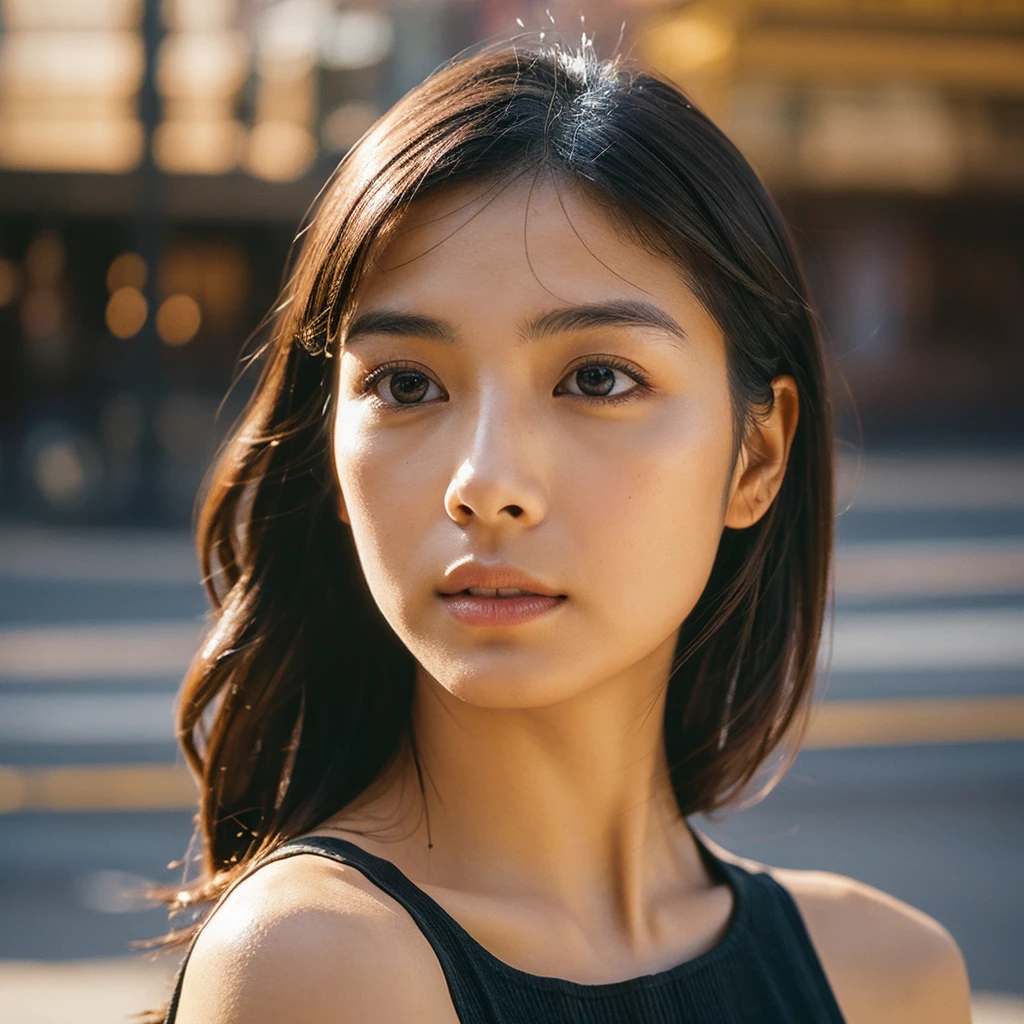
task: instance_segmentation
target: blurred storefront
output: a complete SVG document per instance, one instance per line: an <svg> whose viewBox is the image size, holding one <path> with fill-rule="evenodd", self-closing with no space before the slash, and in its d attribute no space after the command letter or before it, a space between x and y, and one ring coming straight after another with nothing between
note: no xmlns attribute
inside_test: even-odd
<svg viewBox="0 0 1024 1024"><path fill-rule="evenodd" d="M244 342L273 302L296 226L337 160L389 104L453 53L481 39L555 27L568 43L586 30L602 53L631 49L683 85L728 129L766 178L795 225L841 372L852 392L869 441L1020 441L1024 320L1024 2L969 0L699 0L695 2L508 3L504 0L0 0L0 515L87 521L187 522L204 468L247 393L243 374L217 415Z"/></svg>
<svg viewBox="0 0 1024 1024"><path fill-rule="evenodd" d="M836 361L836 398L841 436L855 440L858 415L868 443L1019 444L1024 433L1024 2L1016 0L701 0L667 6L649 16L639 34L637 51L681 84L722 124L763 175L793 223Z"/></svg>
<svg viewBox="0 0 1024 1024"><path fill-rule="evenodd" d="M243 403L250 380L244 373L220 405L237 373L241 347L273 303L297 225L336 161L388 105L454 52L478 38L484 9L471 2L339 3L316 0L3 0L0 66L0 514L91 521L187 522L197 488L216 445Z"/></svg>

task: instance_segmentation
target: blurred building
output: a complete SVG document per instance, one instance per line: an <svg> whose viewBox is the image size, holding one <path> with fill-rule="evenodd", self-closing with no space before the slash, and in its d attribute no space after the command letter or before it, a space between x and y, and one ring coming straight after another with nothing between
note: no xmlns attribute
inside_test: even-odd
<svg viewBox="0 0 1024 1024"><path fill-rule="evenodd" d="M649 15L638 34L638 52L682 85L723 125L767 181L793 223L836 360L836 393L841 435L856 440L854 413L860 416L868 443L1020 444L1024 428L1024 3L1014 0L700 0L687 4L670 4Z"/></svg>
<svg viewBox="0 0 1024 1024"><path fill-rule="evenodd" d="M80 520L187 521L202 471L247 393L244 375L214 417L234 375L240 348L273 301L296 225L337 160L385 108L449 56L479 39L556 27L569 39L586 30L605 54L621 43L679 82L726 127L764 175L794 222L841 372L851 388L870 440L1021 440L1020 385L1024 346L1024 2L994 0L698 0L694 3L461 0L0 0L0 514Z"/></svg>
<svg viewBox="0 0 1024 1024"><path fill-rule="evenodd" d="M0 57L0 513L70 519L186 522L209 456L243 402L249 382L244 376L215 416L233 378L241 346L274 301L288 250L301 217L338 159L388 105L454 52L478 38L487 8L468 2L335 3L321 0L1 0Z"/></svg>

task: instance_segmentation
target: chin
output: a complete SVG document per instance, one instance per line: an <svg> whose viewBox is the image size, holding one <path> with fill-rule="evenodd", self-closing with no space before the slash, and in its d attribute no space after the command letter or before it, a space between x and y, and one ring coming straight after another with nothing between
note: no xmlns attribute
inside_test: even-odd
<svg viewBox="0 0 1024 1024"><path fill-rule="evenodd" d="M538 665L527 666L518 658L505 659L506 665L499 664L503 658L487 658L490 664L481 664L481 659L450 659L439 665L424 667L422 661L420 672L426 685L441 688L460 701L475 707L499 710L524 710L551 706L576 696L586 685L578 676L574 678L568 673L555 671L549 666L546 671ZM507 663L516 661L520 664Z"/></svg>

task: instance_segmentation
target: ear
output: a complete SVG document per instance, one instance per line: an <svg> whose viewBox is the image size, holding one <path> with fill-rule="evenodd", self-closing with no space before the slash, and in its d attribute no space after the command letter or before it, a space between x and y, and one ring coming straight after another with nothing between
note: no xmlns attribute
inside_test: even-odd
<svg viewBox="0 0 1024 1024"><path fill-rule="evenodd" d="M771 381L774 398L771 411L762 416L756 416L750 425L736 461L727 502L724 525L738 530L753 525L765 514L781 487L799 415L798 391L794 379L787 375L779 375Z"/></svg>

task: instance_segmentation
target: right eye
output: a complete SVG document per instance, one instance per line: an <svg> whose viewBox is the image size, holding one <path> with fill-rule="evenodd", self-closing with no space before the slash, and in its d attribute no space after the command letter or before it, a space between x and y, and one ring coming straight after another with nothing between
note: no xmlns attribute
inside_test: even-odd
<svg viewBox="0 0 1024 1024"><path fill-rule="evenodd" d="M390 364L385 364L371 372L364 380L362 390L366 392L372 389L377 397L387 405L416 405L447 397L438 384L423 371L415 367Z"/></svg>

